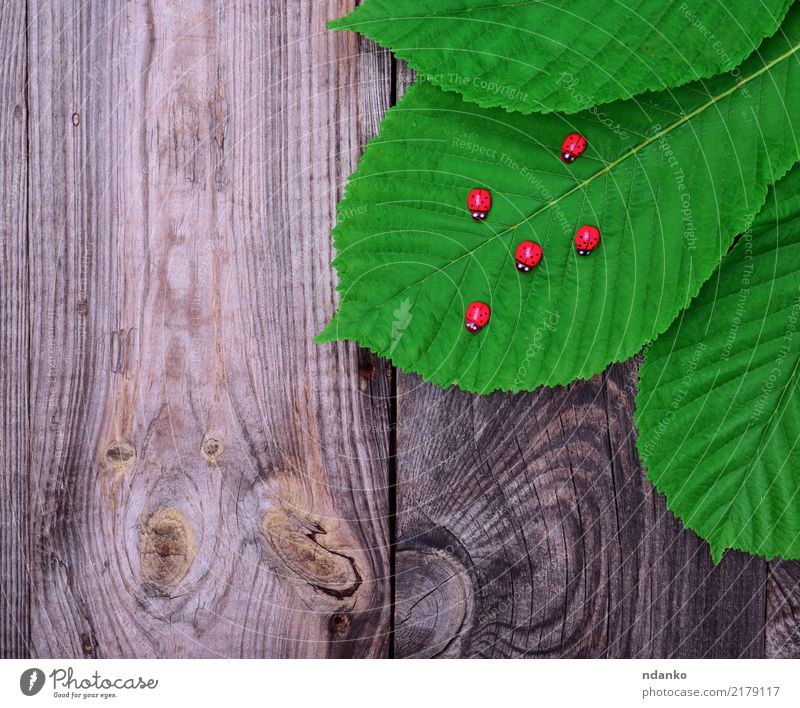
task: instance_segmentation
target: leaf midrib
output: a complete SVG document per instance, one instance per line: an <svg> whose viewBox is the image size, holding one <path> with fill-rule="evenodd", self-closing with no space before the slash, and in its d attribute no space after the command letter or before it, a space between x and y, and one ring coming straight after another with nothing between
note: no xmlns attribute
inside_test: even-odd
<svg viewBox="0 0 800 708"><path fill-rule="evenodd" d="M459 261L476 253L482 248L509 233L528 223L534 218L548 209L552 208L571 195L585 188L594 181L644 149L734 93L739 89L767 72L796 53L800 50L800 42L748 76L742 79L731 87L685 115L630 150L563 194L537 209L519 222L490 236L483 242L474 248L466 251L461 255L449 262L447 266L451 266ZM419 286L435 274L431 274L414 284Z"/></svg>
<svg viewBox="0 0 800 708"><path fill-rule="evenodd" d="M775 66L796 53L800 48L800 43L790 49L762 67L754 73L738 82L728 89L677 120L630 150L593 175L542 207L533 212L516 225L509 227L494 236L499 237L527 223L544 210L552 207L575 192L586 187L596 179L605 174L626 160L681 126L710 107L715 105L732 94L743 86L767 72Z"/></svg>

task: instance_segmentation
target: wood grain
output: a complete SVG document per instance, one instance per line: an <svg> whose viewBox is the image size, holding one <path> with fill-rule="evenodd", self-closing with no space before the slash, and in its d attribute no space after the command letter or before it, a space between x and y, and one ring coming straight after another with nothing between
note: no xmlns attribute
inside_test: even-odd
<svg viewBox="0 0 800 708"><path fill-rule="evenodd" d="M769 570L767 588L767 615L765 639L767 658L800 659L800 561L776 561L769 564Z"/></svg>
<svg viewBox="0 0 800 708"><path fill-rule="evenodd" d="M32 513L32 645L36 656L386 656L389 602L387 534L388 380L385 367L349 346L316 347L311 340L333 310L334 300L329 233L340 188L386 107L390 86L389 58L383 51L362 51L359 39L325 32L325 20L347 9L349 2L65 2L30 2L31 77Z"/></svg>
<svg viewBox="0 0 800 708"><path fill-rule="evenodd" d="M729 554L717 568L712 568L707 546L691 532L683 531L644 478L635 454L631 415L636 379L635 363L613 366L605 375L561 389L480 398L454 391L443 391L404 374L398 379L398 568L396 618L398 656L543 657L762 657L765 584L765 563L741 554Z"/></svg>
<svg viewBox="0 0 800 708"><path fill-rule="evenodd" d="M28 655L28 578L25 561L28 544L26 529L27 510L28 436L28 322L27 197L27 127L28 115L25 83L27 75L27 48L25 26L25 6L21 3L4 3L0 12L0 100L0 175L2 179L0 238L0 388L2 394L2 411L0 421L0 658L21 658Z"/></svg>

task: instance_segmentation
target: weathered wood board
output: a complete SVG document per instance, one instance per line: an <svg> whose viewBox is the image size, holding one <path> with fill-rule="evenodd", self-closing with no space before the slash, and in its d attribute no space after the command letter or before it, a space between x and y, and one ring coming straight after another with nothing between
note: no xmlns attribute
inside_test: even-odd
<svg viewBox="0 0 800 708"><path fill-rule="evenodd" d="M565 389L483 398L432 387L351 345L314 346L312 339L336 307L330 238L337 199L367 140L412 75L382 50L350 33L328 33L324 22L352 8L355 0L98 2L79 4L32 0L2 6L0 163L4 175L0 341L2 395L0 507L0 655L51 657L529 656L668 657L800 656L800 566L730 554L714 569L705 544L681 528L644 478L636 453L632 416L636 361Z"/></svg>
<svg viewBox="0 0 800 708"><path fill-rule="evenodd" d="M455 390L443 391L412 376L399 373L397 387L398 532L395 619L395 655L402 657L577 657L646 658L657 657L752 658L768 656L800 657L800 563L774 564L768 576L765 562L740 553L728 553L720 565L713 568L707 546L694 533L684 530L646 480L635 449L634 402L639 361L634 360L566 389L542 390L527 395L494 395L482 399ZM414 76L401 61L395 71L396 93L402 95Z"/></svg>
<svg viewBox="0 0 800 708"><path fill-rule="evenodd" d="M28 197L27 158L28 120L26 96L27 41L25 7L20 3L5 3L0 12L0 47L3 59L0 69L0 171L3 187L0 197L0 369L0 390L2 397L0 415L0 657L21 658L28 655L28 601L30 590L25 564L28 513L27 478L29 465L28 391L29 369L29 313L27 202Z"/></svg>
<svg viewBox="0 0 800 708"><path fill-rule="evenodd" d="M361 51L359 39L325 32L325 19L342 9L339 3L232 3L194 2L31 3L30 16L30 292L31 342L30 581L31 585L30 652L40 656L385 656L389 616L387 531L388 382L383 365L365 375L355 346L317 347L311 342L334 303L329 232L339 191L386 106L390 84L388 55Z"/></svg>
<svg viewBox="0 0 800 708"><path fill-rule="evenodd" d="M766 571L764 562L742 554L730 554L714 569L706 546L692 533L683 531L643 476L635 454L631 415L636 369L631 363L612 367L606 375L562 389L544 390L528 395L498 395L480 399L457 392L443 392L407 375L398 377L399 540L398 551L397 651L399 656L550 657L763 657Z"/></svg>

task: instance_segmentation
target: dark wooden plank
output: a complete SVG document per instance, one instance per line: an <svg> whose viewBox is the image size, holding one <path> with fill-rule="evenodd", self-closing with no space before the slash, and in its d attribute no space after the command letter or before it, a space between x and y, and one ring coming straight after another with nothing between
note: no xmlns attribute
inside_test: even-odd
<svg viewBox="0 0 800 708"><path fill-rule="evenodd" d="M769 564L767 588L766 655L770 658L800 658L800 562L776 561Z"/></svg>
<svg viewBox="0 0 800 708"><path fill-rule="evenodd" d="M388 56L349 35L327 33L324 23L353 2L92 2L79 4L31 0L31 104L32 444L31 513L32 643L37 656L386 656L389 611L387 535L388 386L385 368L349 345L317 347L311 341L335 307L329 233L339 190L386 106L390 79Z"/></svg>
<svg viewBox="0 0 800 708"><path fill-rule="evenodd" d="M443 391L404 374L398 378L398 505L397 652L399 656L546 657L753 657L763 655L765 564L742 554L730 554L714 569L706 546L691 532L683 531L644 477L636 456L631 415L636 381L635 362L611 367L606 375L562 389L543 389L527 395L494 395L482 398L453 390Z"/></svg>
<svg viewBox="0 0 800 708"><path fill-rule="evenodd" d="M0 69L0 175L2 179L0 238L0 388L2 394L2 413L0 417L0 587L0 658L22 658L28 656L28 608L29 591L25 561L27 546L26 518L28 461L27 392L28 377L27 242L27 102L26 97L27 55L24 3L3 3L0 13L0 55L3 59Z"/></svg>
<svg viewBox="0 0 800 708"><path fill-rule="evenodd" d="M609 634L609 655L641 657L758 658L764 656L764 633L766 565L762 560L745 554L729 551L718 566L713 566L707 544L691 531L685 530L666 507L665 500L645 478L635 447L635 426L632 418L637 381L638 360L611 367L604 377L604 391L614 510L617 520L613 535L618 546L619 571L613 573L622 580L614 593Z"/></svg>
<svg viewBox="0 0 800 708"><path fill-rule="evenodd" d="M395 618L398 656L697 657L759 657L764 655L765 563L743 554L731 553L714 569L706 546L694 533L684 531L645 478L635 447L634 404L638 361L610 367L604 376L563 389L479 398L454 390L442 391L412 376L398 375L398 569ZM413 81L413 73L400 61L395 68L398 95Z"/></svg>

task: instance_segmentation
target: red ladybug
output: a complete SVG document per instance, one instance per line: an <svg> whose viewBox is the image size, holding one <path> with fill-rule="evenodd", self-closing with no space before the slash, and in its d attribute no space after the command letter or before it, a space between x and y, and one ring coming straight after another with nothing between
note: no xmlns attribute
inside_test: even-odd
<svg viewBox="0 0 800 708"><path fill-rule="evenodd" d="M578 255L585 256L589 255L600 244L600 232L596 227L587 225L579 227L575 235L575 244Z"/></svg>
<svg viewBox="0 0 800 708"><path fill-rule="evenodd" d="M479 221L485 220L488 213L491 208L492 200L490 192L484 189L474 189L469 193L468 200L468 207L474 220Z"/></svg>
<svg viewBox="0 0 800 708"><path fill-rule="evenodd" d="M473 333L477 333L488 323L490 316L490 307L483 302L477 301L470 304L466 310L465 319L465 326L467 330Z"/></svg>
<svg viewBox="0 0 800 708"><path fill-rule="evenodd" d="M563 141L561 151L561 160L565 163L570 163L583 154L587 146L587 141L581 134L574 132L568 135Z"/></svg>
<svg viewBox="0 0 800 708"><path fill-rule="evenodd" d="M543 252L540 245L531 241L524 241L517 247L515 256L517 270L527 273L533 268L538 265L542 258Z"/></svg>

